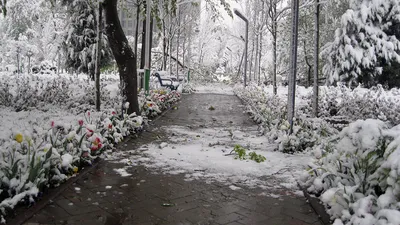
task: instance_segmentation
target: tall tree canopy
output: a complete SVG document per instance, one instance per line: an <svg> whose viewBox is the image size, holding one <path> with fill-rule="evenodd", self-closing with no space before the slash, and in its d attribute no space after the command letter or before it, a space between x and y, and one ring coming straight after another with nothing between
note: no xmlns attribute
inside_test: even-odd
<svg viewBox="0 0 400 225"><path fill-rule="evenodd" d="M324 67L324 71L331 81L346 81L350 83L357 82L361 82L368 86L374 85L373 80L381 75L384 69L388 72L393 71L390 66L396 66L400 61L400 1L396 0L387 0L383 1L377 0L350 0L350 7L342 17L341 23L341 27L336 30L335 35L335 40L327 44L324 48L323 54L327 55L328 61Z"/></svg>

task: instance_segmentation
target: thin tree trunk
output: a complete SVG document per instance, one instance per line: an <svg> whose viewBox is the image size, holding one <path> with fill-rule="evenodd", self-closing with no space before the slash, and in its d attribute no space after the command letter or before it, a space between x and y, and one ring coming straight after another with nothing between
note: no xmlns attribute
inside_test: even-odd
<svg viewBox="0 0 400 225"><path fill-rule="evenodd" d="M96 52L95 71L95 79L96 99L96 110L99 111L100 111L101 102L100 99L100 70L101 50L101 41L102 21L102 8L101 3L99 3L98 7L98 11L97 30L97 35Z"/></svg>
<svg viewBox="0 0 400 225"><path fill-rule="evenodd" d="M126 101L130 103L128 109L128 113L135 113L139 115L139 108L137 92L137 75L136 56L133 52L130 46L121 26L120 21L118 16L117 5L118 0L103 0L103 7L105 16L106 32L108 38L109 44L119 69L120 78L123 84L122 91Z"/></svg>
<svg viewBox="0 0 400 225"><path fill-rule="evenodd" d="M258 59L259 43L259 38L260 34L259 29L258 27L257 30L258 33L256 37L256 41L255 58L254 75L254 81L258 81L256 82L259 83L258 74L258 61L259 63Z"/></svg>
<svg viewBox="0 0 400 225"><path fill-rule="evenodd" d="M137 0L137 2L136 7L137 5L136 12L136 19L135 28L135 32L134 36L135 34L134 49L134 54L137 55L138 36L139 32L138 30L139 28L140 12L140 7L139 0Z"/></svg>
<svg viewBox="0 0 400 225"><path fill-rule="evenodd" d="M141 52L140 69L143 69L145 65L145 57L146 41L145 43L146 38L145 38L147 30L146 32L146 19L144 19L142 25L142 39L141 43L142 45ZM147 11L146 4L145 6L145 7Z"/></svg>
<svg viewBox="0 0 400 225"><path fill-rule="evenodd" d="M313 96L313 112L315 117L318 117L318 96L319 94L318 79L319 73L318 75L319 63L319 15L320 11L319 0L316 0L315 3L315 33L314 58L314 69Z"/></svg>
<svg viewBox="0 0 400 225"><path fill-rule="evenodd" d="M167 44L165 26L165 22L166 21L162 20L162 27L163 43L163 59L162 70L165 71L166 69L167 59L166 55L167 51Z"/></svg>
<svg viewBox="0 0 400 225"><path fill-rule="evenodd" d="M259 61L258 66L257 70L258 68L258 81L260 85L261 83L261 65L262 49L262 33L260 33L259 47L259 51L258 53L259 55L258 59Z"/></svg>
<svg viewBox="0 0 400 225"><path fill-rule="evenodd" d="M312 66L308 59L306 47L306 40L303 40L303 46L305 61L308 67L307 80L307 87L310 87L311 85L311 76Z"/></svg>

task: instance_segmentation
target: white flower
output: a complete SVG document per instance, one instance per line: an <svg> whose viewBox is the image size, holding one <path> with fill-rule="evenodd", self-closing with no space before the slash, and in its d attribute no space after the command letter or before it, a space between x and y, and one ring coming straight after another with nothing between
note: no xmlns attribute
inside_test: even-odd
<svg viewBox="0 0 400 225"><path fill-rule="evenodd" d="M72 132L69 132L67 136L67 140L71 141L72 140L74 139L76 134L75 131L70 131Z"/></svg>

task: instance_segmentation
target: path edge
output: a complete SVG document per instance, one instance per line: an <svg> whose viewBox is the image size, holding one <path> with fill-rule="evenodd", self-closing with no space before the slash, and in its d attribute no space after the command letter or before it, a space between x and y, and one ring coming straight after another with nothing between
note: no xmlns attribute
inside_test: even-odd
<svg viewBox="0 0 400 225"><path fill-rule="evenodd" d="M29 208L22 213L24 214L17 215L13 218L7 220L6 224L11 225L20 225L24 223L31 218L38 212L50 203L69 187L70 185L74 183L78 180L98 167L98 165L102 162L102 158L96 158L92 164L91 166L85 167L75 176L69 179L64 183L60 184L58 187L52 188L50 189L48 194L44 195L44 197L35 203L35 205Z"/></svg>
<svg viewBox="0 0 400 225"><path fill-rule="evenodd" d="M331 223L330 216L326 213L325 208L320 202L318 198L312 196L307 192L306 188L304 188L299 185L299 187L302 191L307 201L313 209L318 216L320 221L325 225L330 225Z"/></svg>

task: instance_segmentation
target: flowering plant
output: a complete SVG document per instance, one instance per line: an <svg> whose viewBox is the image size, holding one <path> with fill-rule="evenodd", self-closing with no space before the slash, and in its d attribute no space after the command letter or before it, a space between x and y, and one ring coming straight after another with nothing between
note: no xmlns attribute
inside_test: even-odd
<svg viewBox="0 0 400 225"><path fill-rule="evenodd" d="M67 179L75 173L79 171L79 168L86 164L91 164L94 159L107 149L111 149L126 136L142 128L143 118L134 114L129 114L125 111L124 116L118 116L114 110L111 114L107 114L103 113L99 118L93 118L90 112L85 113L84 120L79 120L74 124L65 125L52 121L46 127L36 126L32 127L31 131L19 132L15 132L11 138L1 147L5 148L0 156L0 215L2 220L7 211L23 200L28 203L33 203L37 195L45 188L58 185Z"/></svg>

